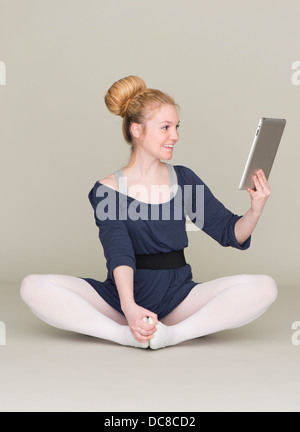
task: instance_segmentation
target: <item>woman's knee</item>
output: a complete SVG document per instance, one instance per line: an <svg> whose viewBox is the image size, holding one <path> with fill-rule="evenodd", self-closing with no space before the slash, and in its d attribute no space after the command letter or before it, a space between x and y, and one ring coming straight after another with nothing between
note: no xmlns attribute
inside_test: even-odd
<svg viewBox="0 0 300 432"><path fill-rule="evenodd" d="M33 274L26 276L22 281L20 287L20 294L22 299L25 303L29 305L33 302L36 297L38 291L41 287L44 282L44 278L43 275Z"/></svg>
<svg viewBox="0 0 300 432"><path fill-rule="evenodd" d="M276 282L271 276L265 275L256 275L253 281L256 291L259 297L259 301L267 307L269 306L276 301L278 294L278 290Z"/></svg>
<svg viewBox="0 0 300 432"><path fill-rule="evenodd" d="M276 281L270 276L265 275L263 276L264 280L264 284L266 293L266 296L270 303L271 304L275 302L278 296L278 289Z"/></svg>

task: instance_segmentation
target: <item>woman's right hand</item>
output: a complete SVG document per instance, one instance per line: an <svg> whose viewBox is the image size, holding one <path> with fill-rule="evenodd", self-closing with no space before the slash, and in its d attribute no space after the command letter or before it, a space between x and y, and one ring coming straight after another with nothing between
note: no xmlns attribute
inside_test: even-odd
<svg viewBox="0 0 300 432"><path fill-rule="evenodd" d="M144 308L139 306L135 302L129 306L123 309L123 311L128 322L128 324L133 335L136 340L141 343L144 343L152 339L156 330L156 325L159 322L156 314ZM142 319L145 317L151 317L155 324L149 324Z"/></svg>

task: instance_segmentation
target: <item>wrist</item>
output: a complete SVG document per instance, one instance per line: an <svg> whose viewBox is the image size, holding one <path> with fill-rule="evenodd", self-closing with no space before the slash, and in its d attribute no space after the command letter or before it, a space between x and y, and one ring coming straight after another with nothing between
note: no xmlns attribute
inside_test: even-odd
<svg viewBox="0 0 300 432"><path fill-rule="evenodd" d="M131 299L129 300L127 299L121 302L121 308L124 314L126 315L130 309L136 306L136 304L134 300L135 299Z"/></svg>
<svg viewBox="0 0 300 432"><path fill-rule="evenodd" d="M252 217L258 220L261 216L262 214L262 210L259 210L252 208L250 210Z"/></svg>

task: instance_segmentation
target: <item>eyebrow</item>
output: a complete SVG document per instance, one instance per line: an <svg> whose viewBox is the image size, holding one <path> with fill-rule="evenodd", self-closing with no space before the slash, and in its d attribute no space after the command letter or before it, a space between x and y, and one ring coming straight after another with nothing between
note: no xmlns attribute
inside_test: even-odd
<svg viewBox="0 0 300 432"><path fill-rule="evenodd" d="M161 122L160 123L160 124L165 123L173 124L173 122L169 121L163 121ZM176 124L180 124L180 120L179 122Z"/></svg>

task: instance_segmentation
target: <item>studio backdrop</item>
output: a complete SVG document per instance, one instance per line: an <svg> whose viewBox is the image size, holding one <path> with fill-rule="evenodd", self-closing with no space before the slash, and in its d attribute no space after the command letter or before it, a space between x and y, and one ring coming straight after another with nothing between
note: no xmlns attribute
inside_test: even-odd
<svg viewBox="0 0 300 432"><path fill-rule="evenodd" d="M121 129L121 119L109 113L104 103L104 94L115 81L129 75L141 76L148 86L169 93L180 106L180 137L170 163L190 167L210 188L216 197L235 213L242 214L251 206L248 193L237 189L260 117L278 117L287 119L287 124L269 181L273 191L252 240L252 247L245 252L221 247L200 230L188 231L189 244L185 256L192 267L194 280L199 282L238 273L268 274L275 278L279 286L297 287L299 280L299 219L300 210L298 184L300 152L300 48L299 27L300 5L296 0L211 1L193 0L0 0L0 168L1 216L0 279L2 283L19 283L27 274L64 274L106 280L105 260L87 194L94 183L127 164L130 156L130 146L125 143Z"/></svg>

